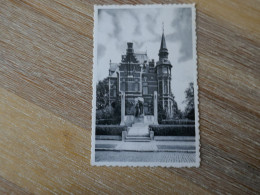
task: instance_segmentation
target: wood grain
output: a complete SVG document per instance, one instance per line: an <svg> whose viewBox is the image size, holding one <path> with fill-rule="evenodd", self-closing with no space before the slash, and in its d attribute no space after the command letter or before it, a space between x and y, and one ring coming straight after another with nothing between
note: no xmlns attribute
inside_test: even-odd
<svg viewBox="0 0 260 195"><path fill-rule="evenodd" d="M90 167L90 140L91 132L77 126L3 89L0 89L1 101L0 99L1 115L0 162L1 160L0 168L2 176L29 191L37 194L56 193L99 193L112 193L113 191L119 194L123 194L136 193L140 194L161 193L169 193L173 192L180 193L184 190L189 193L195 191L201 194L208 193L205 190L191 183L177 174L173 174L166 169L160 168L126 168Z"/></svg>
<svg viewBox="0 0 260 195"><path fill-rule="evenodd" d="M197 3L198 73L201 147L201 168L191 169L91 167L89 163L90 157L92 69L93 45L93 4L118 4L122 1L82 1L78 0L66 1L61 0L49 1L24 0L2 1L0 8L0 174L0 193L29 193L44 194L48 193L101 194L161 194L182 193L207 194L211 193L224 194L258 194L260 190L260 135L260 71L259 67L260 57L260 1L229 0L165 1L169 3ZM163 3L159 1L124 1L129 4Z"/></svg>
<svg viewBox="0 0 260 195"><path fill-rule="evenodd" d="M26 191L22 188L7 180L2 177L0 177L0 194L17 194L21 195L32 194Z"/></svg>

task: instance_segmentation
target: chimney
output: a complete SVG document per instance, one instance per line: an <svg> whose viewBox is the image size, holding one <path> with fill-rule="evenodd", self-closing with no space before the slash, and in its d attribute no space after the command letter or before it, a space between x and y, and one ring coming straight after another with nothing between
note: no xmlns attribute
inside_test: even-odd
<svg viewBox="0 0 260 195"><path fill-rule="evenodd" d="M134 52L133 47L133 43L132 42L128 42L127 44L127 48L126 53L129 54L133 54Z"/></svg>
<svg viewBox="0 0 260 195"><path fill-rule="evenodd" d="M132 49L133 47L133 43L132 42L128 42L127 45L128 45L128 49Z"/></svg>

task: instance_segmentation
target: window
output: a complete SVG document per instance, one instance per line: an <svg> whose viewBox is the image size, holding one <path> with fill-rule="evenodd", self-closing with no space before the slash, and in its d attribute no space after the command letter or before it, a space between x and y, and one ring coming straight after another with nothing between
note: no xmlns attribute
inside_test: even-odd
<svg viewBox="0 0 260 195"><path fill-rule="evenodd" d="M114 88L113 92L113 96L116 97L116 90Z"/></svg>
<svg viewBox="0 0 260 195"><path fill-rule="evenodd" d="M168 101L164 101L164 107L166 111L168 106Z"/></svg>
<svg viewBox="0 0 260 195"><path fill-rule="evenodd" d="M143 94L148 94L148 88L149 87L145 86L143 88Z"/></svg>
<svg viewBox="0 0 260 195"><path fill-rule="evenodd" d="M126 88L127 91L139 91L139 83L134 82L130 81L129 81L125 84L127 85Z"/></svg>
<svg viewBox="0 0 260 195"><path fill-rule="evenodd" d="M167 80L164 80L164 93L166 93L167 95L168 91L168 87Z"/></svg>
<svg viewBox="0 0 260 195"><path fill-rule="evenodd" d="M125 82L121 82L120 89L121 87L121 91L125 91Z"/></svg>
<svg viewBox="0 0 260 195"><path fill-rule="evenodd" d="M133 91L139 91L139 84L137 83L135 83L135 90Z"/></svg>
<svg viewBox="0 0 260 195"><path fill-rule="evenodd" d="M159 81L159 93L162 94L162 81Z"/></svg>
<svg viewBox="0 0 260 195"><path fill-rule="evenodd" d="M163 73L166 73L167 75L167 67L163 67Z"/></svg>

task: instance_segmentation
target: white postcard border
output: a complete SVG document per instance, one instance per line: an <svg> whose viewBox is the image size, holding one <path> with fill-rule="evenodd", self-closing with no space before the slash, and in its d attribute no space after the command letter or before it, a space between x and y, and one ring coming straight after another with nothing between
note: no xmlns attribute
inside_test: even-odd
<svg viewBox="0 0 260 195"><path fill-rule="evenodd" d="M90 162L92 166L112 166L127 167L125 166L134 167L174 167L178 168L185 167L200 167L200 144L199 121L199 111L198 86L197 82L198 78L197 67L198 67L197 60L197 47L196 24L196 12L195 3L192 4L152 4L146 5L148 4L138 5L94 5L94 11L93 46L94 59L93 62L93 69L92 74L93 72L92 87L93 91L92 104L92 122L91 145L91 158ZM96 112L96 78L95 74L97 70L95 64L97 64L97 36L98 14L98 9L106 8L104 9L125 9L154 8L162 8L166 6L181 8L192 8L192 30L193 52L194 56L193 58L195 66L193 71L194 75L194 100L195 106L194 104L195 110L195 141L196 157L195 162L191 163L183 163L185 162L177 163L150 162L95 162L95 134Z"/></svg>

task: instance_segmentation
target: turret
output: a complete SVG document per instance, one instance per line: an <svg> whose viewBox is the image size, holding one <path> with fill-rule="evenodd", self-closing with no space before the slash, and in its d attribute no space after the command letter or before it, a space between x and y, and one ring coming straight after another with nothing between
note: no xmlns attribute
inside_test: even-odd
<svg viewBox="0 0 260 195"><path fill-rule="evenodd" d="M159 52L158 57L159 55L159 60L156 64L156 68L158 84L158 96L159 102L162 106L162 110L163 109L167 112L167 116L172 116L172 112L173 98L171 90L171 70L172 66L170 61L168 59L168 51L164 34L164 30L163 30Z"/></svg>
<svg viewBox="0 0 260 195"><path fill-rule="evenodd" d="M159 54L159 61L169 60L168 59L168 50L166 46L165 35L164 37L164 32L163 32L161 40L161 44L159 52L158 56Z"/></svg>

